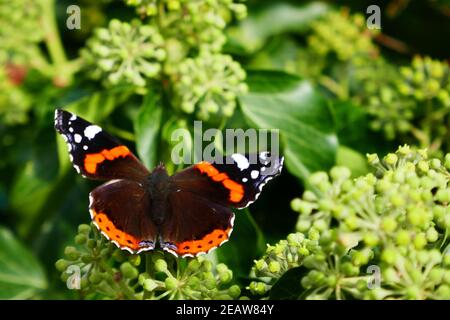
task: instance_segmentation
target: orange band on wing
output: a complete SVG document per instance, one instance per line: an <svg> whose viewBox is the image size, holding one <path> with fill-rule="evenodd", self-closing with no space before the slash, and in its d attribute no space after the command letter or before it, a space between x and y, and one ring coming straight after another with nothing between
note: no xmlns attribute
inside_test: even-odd
<svg viewBox="0 0 450 320"><path fill-rule="evenodd" d="M177 248L176 253L179 255L184 255L189 254L196 255L199 253L205 253L209 251L213 248L220 246L223 242L227 241L229 236L228 235L232 228L229 228L225 230L216 229L202 238L203 239L197 240L186 241L179 243L175 244Z"/></svg>
<svg viewBox="0 0 450 320"><path fill-rule="evenodd" d="M107 235L111 241L115 241L121 247L125 247L129 248L133 250L137 250L140 248L139 244L140 240L116 228L113 222L109 219L105 213L100 212L98 213L92 209L93 219L97 227Z"/></svg>
<svg viewBox="0 0 450 320"><path fill-rule="evenodd" d="M125 157L131 154L130 150L125 146L119 146L113 148L109 150L105 149L99 153L91 154L87 154L84 160L84 168L88 173L95 174L97 170L97 165L101 163L106 160L110 161L116 159L120 157Z"/></svg>
<svg viewBox="0 0 450 320"><path fill-rule="evenodd" d="M230 201L236 203L240 202L244 196L244 189L242 185L230 179L226 173L221 173L211 164L207 162L203 161L194 166L202 173L205 173L213 180L217 182L221 182L224 187L230 191L229 198Z"/></svg>

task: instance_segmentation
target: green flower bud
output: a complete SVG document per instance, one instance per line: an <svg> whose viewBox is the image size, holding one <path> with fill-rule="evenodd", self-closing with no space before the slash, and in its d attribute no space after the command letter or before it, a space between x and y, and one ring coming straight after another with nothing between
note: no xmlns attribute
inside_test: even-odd
<svg viewBox="0 0 450 320"><path fill-rule="evenodd" d="M266 286L265 284L261 282L256 282L254 281L250 283L249 288L249 289L253 294L262 295L266 293Z"/></svg>
<svg viewBox="0 0 450 320"><path fill-rule="evenodd" d="M379 237L373 232L369 232L364 235L363 239L367 246L372 247L376 246L377 245L379 241Z"/></svg>
<svg viewBox="0 0 450 320"><path fill-rule="evenodd" d="M435 198L442 203L449 203L450 201L450 188L448 189L441 189L437 191Z"/></svg>
<svg viewBox="0 0 450 320"><path fill-rule="evenodd" d="M450 286L448 285L442 285L436 290L436 294L440 299L444 299L446 300L450 299Z"/></svg>
<svg viewBox="0 0 450 320"><path fill-rule="evenodd" d="M167 265L166 261L162 259L159 259L154 262L155 271L160 272L168 272Z"/></svg>
<svg viewBox="0 0 450 320"><path fill-rule="evenodd" d="M93 239L88 239L87 243L87 247L91 249L93 249L97 246L97 242Z"/></svg>
<svg viewBox="0 0 450 320"><path fill-rule="evenodd" d="M422 295L421 289L419 287L415 286L411 286L407 288L406 289L406 298L409 299L414 300L421 299Z"/></svg>
<svg viewBox="0 0 450 320"><path fill-rule="evenodd" d="M448 285L450 285L450 271L448 270L447 270L443 272L443 278L442 278L444 283Z"/></svg>
<svg viewBox="0 0 450 320"><path fill-rule="evenodd" d="M439 283L441 282L444 275L444 271L442 269L438 268L433 268L429 273L429 279L435 283Z"/></svg>
<svg viewBox="0 0 450 320"><path fill-rule="evenodd" d="M236 299L240 296L241 292L240 287L236 285L232 285L228 290L227 293L234 299Z"/></svg>
<svg viewBox="0 0 450 320"><path fill-rule="evenodd" d="M384 231L389 232L393 232L397 227L397 223L395 219L391 217L386 217L381 220L381 227Z"/></svg>
<svg viewBox="0 0 450 320"><path fill-rule="evenodd" d="M158 288L158 284L152 279L148 278L150 279L145 279L143 282L143 286L145 290L150 292ZM167 283L166 286L167 288Z"/></svg>
<svg viewBox="0 0 450 320"><path fill-rule="evenodd" d="M76 248L71 246L67 246L65 249L64 253L66 256L68 260L73 261L77 260L79 258L80 254Z"/></svg>
<svg viewBox="0 0 450 320"><path fill-rule="evenodd" d="M99 284L103 279L102 275L100 273L96 272L95 273L91 273L89 276L89 282L95 285L95 284Z"/></svg>
<svg viewBox="0 0 450 320"><path fill-rule="evenodd" d="M298 220L297 224L296 225L296 229L301 232L305 232L309 230L311 226L311 222L307 220Z"/></svg>
<svg viewBox="0 0 450 320"><path fill-rule="evenodd" d="M399 277L397 273L394 268L389 268L391 267L387 268L383 271L383 280L384 280L389 283L389 282L394 283L398 281L399 279Z"/></svg>
<svg viewBox="0 0 450 320"><path fill-rule="evenodd" d="M145 280L149 278L150 278L149 274L146 272L139 274L138 279L138 283L139 285L143 285Z"/></svg>
<svg viewBox="0 0 450 320"><path fill-rule="evenodd" d="M64 272L67 268L69 266L69 262L68 261L63 259L59 259L55 264L56 269L61 272Z"/></svg>
<svg viewBox="0 0 450 320"><path fill-rule="evenodd" d="M232 279L232 272L230 271L226 272L219 273L219 276L220 282L224 284L230 282Z"/></svg>
<svg viewBox="0 0 450 320"><path fill-rule="evenodd" d="M398 159L397 155L392 153L389 153L384 159L385 163L388 165L393 166L397 163Z"/></svg>
<svg viewBox="0 0 450 320"><path fill-rule="evenodd" d="M382 261L386 262L389 265L393 265L395 262L397 258L397 254L395 250L391 249L386 249L382 252L381 257Z"/></svg>
<svg viewBox="0 0 450 320"><path fill-rule="evenodd" d="M426 237L425 234L421 233L420 233L416 235L413 241L413 243L416 249L422 249L427 243Z"/></svg>
<svg viewBox="0 0 450 320"><path fill-rule="evenodd" d="M91 229L91 227L89 225L85 224L82 224L78 226L78 233L88 235Z"/></svg>
<svg viewBox="0 0 450 320"><path fill-rule="evenodd" d="M165 279L165 285L167 290L173 290L177 288L179 284L178 280L175 278L170 276Z"/></svg>
<svg viewBox="0 0 450 320"><path fill-rule="evenodd" d="M268 266L269 271L272 273L278 273L280 271L281 267L279 262L275 261L271 261Z"/></svg>
<svg viewBox="0 0 450 320"><path fill-rule="evenodd" d="M397 233L396 237L396 241L398 245L403 246L407 246L410 242L411 240L409 232L405 230L399 230Z"/></svg>
<svg viewBox="0 0 450 320"><path fill-rule="evenodd" d="M439 236L439 235L435 228L429 228L426 233L426 237L428 242L434 242L438 240Z"/></svg>
<svg viewBox="0 0 450 320"><path fill-rule="evenodd" d="M138 255L131 255L129 258L129 262L134 266L139 266L141 262L141 257Z"/></svg>
<svg viewBox="0 0 450 320"><path fill-rule="evenodd" d="M344 262L343 264L342 262L341 268L340 268L343 274L350 277L352 276L356 276L359 272L359 268L353 265L349 262Z"/></svg>
<svg viewBox="0 0 450 320"><path fill-rule="evenodd" d="M94 257L92 255L88 254L83 254L81 257L81 261L86 264L88 264L94 261Z"/></svg>
<svg viewBox="0 0 450 320"><path fill-rule="evenodd" d="M137 269L136 268L132 266L132 264L128 262L125 262L121 264L120 269L121 272L124 277L129 279L133 279L137 278L139 273Z"/></svg>

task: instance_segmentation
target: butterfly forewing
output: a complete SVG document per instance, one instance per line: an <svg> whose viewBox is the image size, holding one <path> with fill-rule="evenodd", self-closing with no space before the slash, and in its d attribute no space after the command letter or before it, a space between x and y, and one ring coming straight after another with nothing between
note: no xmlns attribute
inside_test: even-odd
<svg viewBox="0 0 450 320"><path fill-rule="evenodd" d="M93 179L106 180L126 178L136 180L141 180L148 176L149 172L127 147L111 136L100 127L91 123L72 113L59 109L55 111L55 128L63 137L68 145L69 155L75 169L84 176Z"/></svg>

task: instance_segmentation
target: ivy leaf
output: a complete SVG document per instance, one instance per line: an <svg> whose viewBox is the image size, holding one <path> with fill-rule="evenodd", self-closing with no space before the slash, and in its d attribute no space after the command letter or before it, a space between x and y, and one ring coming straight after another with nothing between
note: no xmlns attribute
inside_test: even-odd
<svg viewBox="0 0 450 320"><path fill-rule="evenodd" d="M47 288L47 280L42 267L38 261L14 236L8 229L0 226L0 299L28 299L33 297L41 291Z"/></svg>
<svg viewBox="0 0 450 320"><path fill-rule="evenodd" d="M142 106L134 122L134 126L136 137L136 146L139 157L144 163L147 168L152 168L156 165L157 159L158 141L161 123L162 114L162 110L159 104L159 95L152 91L150 91L145 98Z"/></svg>
<svg viewBox="0 0 450 320"><path fill-rule="evenodd" d="M294 300L299 299L299 297L304 290L301 284L301 280L303 276L307 273L307 269L303 267L295 267L285 272L281 278L277 280L277 281L270 290L269 299L278 300Z"/></svg>
<svg viewBox="0 0 450 320"><path fill-rule="evenodd" d="M345 146L340 146L338 149L336 163L337 166L345 166L349 168L353 177L355 178L366 174L370 171L367 163L367 159L360 153L352 149Z"/></svg>
<svg viewBox="0 0 450 320"><path fill-rule="evenodd" d="M253 10L249 12L249 16L245 19L236 27L229 28L229 43L227 49L239 54L250 54L260 49L269 37L275 35L288 32L303 32L308 29L313 21L321 17L329 10L329 6L325 3L317 2L301 5L296 5L283 2L273 2L269 5L259 10Z"/></svg>
<svg viewBox="0 0 450 320"><path fill-rule="evenodd" d="M355 104L350 101L333 101L332 106L336 121L336 130L339 140L340 145L344 145L362 154L371 153L379 153L383 154L395 149L397 147L395 143L386 141L382 134L375 132L370 129L370 120L368 115L362 106Z"/></svg>
<svg viewBox="0 0 450 320"><path fill-rule="evenodd" d="M329 169L335 162L337 146L337 139L334 129L334 118L327 102L309 82L283 72L265 71L248 72L247 81L250 89L249 93L240 97L240 105L248 123L258 128L265 129L280 129L280 134L284 147L284 154L287 167L291 173L302 179L308 177L311 172Z"/></svg>

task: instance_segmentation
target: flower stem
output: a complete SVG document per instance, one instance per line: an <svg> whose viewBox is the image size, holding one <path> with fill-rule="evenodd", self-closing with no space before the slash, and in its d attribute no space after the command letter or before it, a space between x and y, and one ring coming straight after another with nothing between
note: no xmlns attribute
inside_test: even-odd
<svg viewBox="0 0 450 320"><path fill-rule="evenodd" d="M69 84L72 80L71 73L66 69L67 59L61 40L60 34L57 25L55 9L55 0L42 0L43 15L41 21L45 36L45 43L52 62L54 67L54 71L53 75L55 75L54 82L62 86Z"/></svg>

